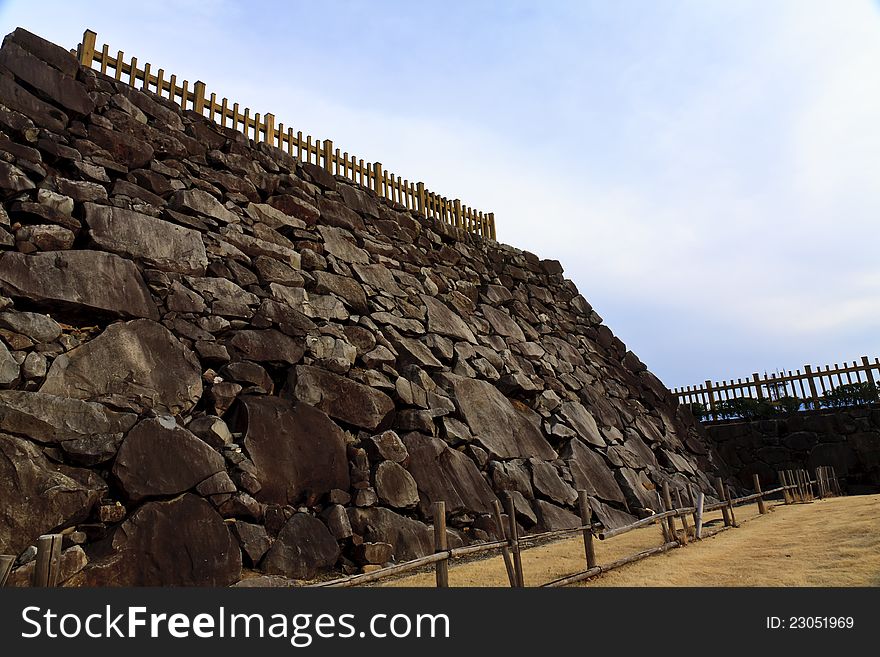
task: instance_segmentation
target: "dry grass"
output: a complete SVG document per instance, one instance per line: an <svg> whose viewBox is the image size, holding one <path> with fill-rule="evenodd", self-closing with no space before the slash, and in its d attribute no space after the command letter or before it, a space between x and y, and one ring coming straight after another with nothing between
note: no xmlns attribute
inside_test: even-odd
<svg viewBox="0 0 880 657"><path fill-rule="evenodd" d="M755 505L739 507L735 510L740 527L609 572L581 585L590 586L880 586L880 495L837 498L802 505L774 506L768 515L760 516ZM522 553L526 586L533 586L583 570L585 565L582 539L574 538L531 548ZM508 586L503 560L497 557L457 563L450 568L450 586ZM660 544L662 540L659 527L655 525L604 541L596 541L597 560L602 564ZM386 582L386 586L434 586L434 573L430 571ZM720 525L720 512L707 516L708 531Z"/></svg>

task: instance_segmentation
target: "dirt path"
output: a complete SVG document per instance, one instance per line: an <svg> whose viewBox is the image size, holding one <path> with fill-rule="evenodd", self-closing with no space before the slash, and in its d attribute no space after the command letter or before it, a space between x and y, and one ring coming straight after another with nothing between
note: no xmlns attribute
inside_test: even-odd
<svg viewBox="0 0 880 657"><path fill-rule="evenodd" d="M773 506L770 514L760 516L755 505L735 509L739 527L601 575L583 586L880 586L880 495L837 498L801 505ZM583 570L585 566L582 540L575 538L532 548L523 552L523 566L527 587ZM450 568L450 586L508 586L503 560L499 557L461 563ZM600 564L661 544L660 528L655 525L601 542L596 540L597 558ZM430 571L388 582L387 586L434 586L434 574ZM706 524L712 529L720 524L719 514L712 514Z"/></svg>

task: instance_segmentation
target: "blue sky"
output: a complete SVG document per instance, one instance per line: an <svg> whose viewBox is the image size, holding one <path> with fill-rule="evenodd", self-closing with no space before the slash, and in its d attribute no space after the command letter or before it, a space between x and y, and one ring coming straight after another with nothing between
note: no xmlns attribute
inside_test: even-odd
<svg viewBox="0 0 880 657"><path fill-rule="evenodd" d="M157 1L146 3L48 1L15 0L0 4L0 26L5 34L18 25L73 48L87 26L98 32L98 41L184 78L205 80L208 89L310 134L333 139L336 146L475 207L495 211L499 240L557 260L617 335L671 386L880 354L880 183L880 4L867 0L796 0L565 2L434 2L350 1L297 2Z"/></svg>

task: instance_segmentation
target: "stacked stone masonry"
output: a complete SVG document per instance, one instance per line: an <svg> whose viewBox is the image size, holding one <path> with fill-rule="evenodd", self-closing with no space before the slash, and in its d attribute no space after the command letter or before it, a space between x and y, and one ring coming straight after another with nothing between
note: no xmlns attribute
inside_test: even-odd
<svg viewBox="0 0 880 657"><path fill-rule="evenodd" d="M778 482L778 470L805 469L814 473L817 466L833 466L845 490L851 493L880 490L880 408L876 406L840 408L806 412L774 419L706 424L706 430L731 472L745 486L751 486L753 474L758 474L766 485Z"/></svg>
<svg viewBox="0 0 880 657"><path fill-rule="evenodd" d="M578 526L576 490L588 490L595 520L611 527L656 509L658 484L693 485L708 493L718 463L699 428L660 381L615 337L555 262L425 220L275 149L79 65L64 49L20 29L5 38L0 56L0 485L0 552L19 555L11 583L27 584L37 536L50 531L65 535L65 585L215 585L284 583L432 553L432 502L443 500L449 515L449 545L455 546L499 537L491 513L493 500L512 495L522 532Z"/></svg>

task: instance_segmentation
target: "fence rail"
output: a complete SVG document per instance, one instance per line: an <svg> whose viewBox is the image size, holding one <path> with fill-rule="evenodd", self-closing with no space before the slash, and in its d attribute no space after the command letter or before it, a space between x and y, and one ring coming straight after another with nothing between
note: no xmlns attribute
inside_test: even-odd
<svg viewBox="0 0 880 657"><path fill-rule="evenodd" d="M496 239L494 213L480 211L461 203L460 199L451 199L428 190L423 182L412 182L384 169L380 162L369 162L336 148L331 140L314 138L281 123L276 124L274 113L252 113L247 106L241 112L239 103L219 98L217 93L208 93L204 82L197 81L191 85L187 80L178 81L176 74L168 76L162 67L154 71L149 62L139 66L137 57L130 57L127 62L121 49L111 56L107 43L98 48L96 42L97 34L91 30L85 30L82 41L73 53L83 65L100 71L132 86L168 98L184 110L191 109L221 126L236 129L255 141L269 143L302 161L320 166L333 175L341 176L354 183L373 190L376 194L424 217L432 218L488 239Z"/></svg>
<svg viewBox="0 0 880 657"><path fill-rule="evenodd" d="M802 369L761 376L756 372L749 378L717 382L706 380L703 384L672 389L682 404L702 404L713 418L717 419L717 407L719 403L744 398L773 401L787 396L802 399L808 407L819 409L823 395L843 386L864 383L876 385L880 370L880 357L871 362L867 356L862 356L859 362L854 360L851 364L818 366L814 369L811 365L804 365Z"/></svg>
<svg viewBox="0 0 880 657"><path fill-rule="evenodd" d="M667 483L657 495L660 512L621 527L606 529L590 523L591 511L586 491L578 491L582 525L572 528L518 536L513 497L507 499L507 523L503 522L501 504L496 500L493 507L496 526L504 538L490 542L451 549L446 544L445 503L436 501L433 508L435 523L435 553L368 572L316 583L311 587L350 587L372 583L406 574L430 566L435 568L437 587L449 587L448 569L450 560L462 557L501 552L511 587L525 587L525 582L520 553L524 544L582 534L586 569L580 572L536 585L540 587L558 587L587 580L619 567L687 544L689 540L699 540L738 525L733 508L756 501L760 515L767 513L766 500L780 493L784 504L802 503L842 494L833 468L829 466L816 467L814 480L806 470L778 472L779 486L763 492L758 475L754 476L755 493L735 498L731 488L724 485L719 477L715 483L720 502L705 504L705 495L690 488L675 491L676 507L672 503L672 491ZM605 564L597 563L593 538L603 541L652 524L661 525L663 544ZM718 510L722 511L724 526L709 533L703 531L703 514Z"/></svg>
<svg viewBox="0 0 880 657"><path fill-rule="evenodd" d="M733 507L756 501L761 516L768 512L764 501L781 492L784 504L808 503L814 500L843 494L832 466L818 466L815 471L815 479L805 470L777 472L780 486L763 492L758 474L753 477L755 493L734 498L730 487L724 486L720 478L716 479L715 486L720 502L705 504L705 494L690 487L675 490L676 506L672 504L672 490L667 482L657 494L659 512L621 527L610 529L590 523L592 513L587 491L578 491L581 526L518 537L513 496L507 496L507 520L505 524L500 501L494 500L493 511L496 527L503 539L450 549L447 544L445 503L441 501L433 503L435 553L368 572L311 584L310 587L352 587L384 580L433 565L437 587L449 587L449 563L452 559L496 552L501 552L511 588L526 586L520 554L524 544L582 534L586 569L577 573L539 584L540 587L558 587L587 580L619 567L677 547L684 547L691 539L700 540L737 525ZM594 547L594 538L604 541L652 524L660 524L663 544L605 564L598 564ZM39 537L36 559L30 582L33 586L52 587L60 584L62 534L47 534ZM724 526L709 533L703 531L703 514L722 509ZM0 587L4 586L16 559L15 555L0 555ZM676 520L682 526L676 529ZM692 517L693 527L687 518Z"/></svg>

